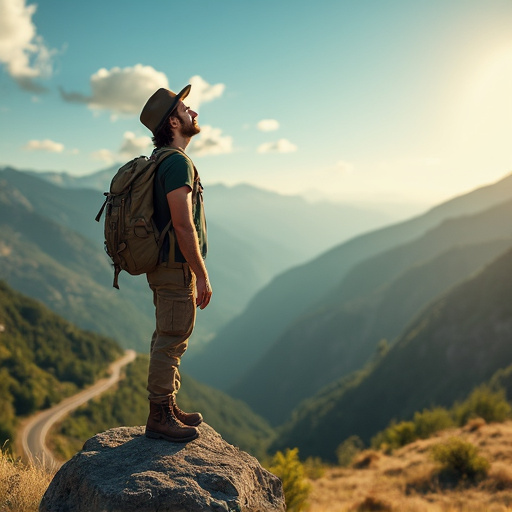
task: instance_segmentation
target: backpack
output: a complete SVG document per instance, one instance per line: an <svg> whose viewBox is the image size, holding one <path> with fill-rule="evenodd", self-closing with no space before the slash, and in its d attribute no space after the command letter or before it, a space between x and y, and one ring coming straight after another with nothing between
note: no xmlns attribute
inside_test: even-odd
<svg viewBox="0 0 512 512"><path fill-rule="evenodd" d="M166 149L155 153L150 157L140 156L123 165L112 179L109 192L104 193L106 198L95 219L98 223L105 209L104 242L106 251L113 263L114 269L113 287L119 289L118 280L119 273L123 270L134 276L152 271L158 263L159 255L165 236L172 226L171 220L159 234L153 219L154 208L153 197L153 186L156 170L160 162L166 157L180 151L173 149Z"/></svg>

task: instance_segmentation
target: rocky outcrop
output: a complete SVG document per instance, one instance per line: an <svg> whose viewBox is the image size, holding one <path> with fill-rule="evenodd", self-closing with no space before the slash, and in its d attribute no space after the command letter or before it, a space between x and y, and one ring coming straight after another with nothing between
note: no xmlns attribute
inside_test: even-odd
<svg viewBox="0 0 512 512"><path fill-rule="evenodd" d="M40 512L203 512L210 511L268 512L285 510L284 496L280 479L262 468L255 458L225 442L215 430L203 423L199 428L200 436L195 440L186 444L181 444L149 439L144 436L144 427L125 427L115 428L99 434L88 440L81 451L61 467L48 488L40 504Z"/></svg>

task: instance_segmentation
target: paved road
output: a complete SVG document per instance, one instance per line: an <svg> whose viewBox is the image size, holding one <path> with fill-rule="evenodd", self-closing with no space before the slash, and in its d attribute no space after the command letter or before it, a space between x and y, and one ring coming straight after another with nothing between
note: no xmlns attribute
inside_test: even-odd
<svg viewBox="0 0 512 512"><path fill-rule="evenodd" d="M136 352L132 350L127 350L122 358L111 364L109 368L110 376L100 380L90 387L66 399L49 409L42 411L27 419L23 424L18 436L20 442L19 444L22 451L22 459L26 462L36 461L43 462L46 466L54 469L59 467L62 464L54 458L53 455L46 445L46 437L50 429L53 425L67 414L96 396L104 392L119 380L121 368L133 361L136 356Z"/></svg>

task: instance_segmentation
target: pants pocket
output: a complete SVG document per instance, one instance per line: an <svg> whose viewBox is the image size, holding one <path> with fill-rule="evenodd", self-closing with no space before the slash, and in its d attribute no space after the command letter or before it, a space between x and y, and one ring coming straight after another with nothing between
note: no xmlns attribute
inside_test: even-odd
<svg viewBox="0 0 512 512"><path fill-rule="evenodd" d="M173 297L168 297L164 294L157 294L157 330L159 335L166 335L179 336L190 335L193 329L195 318L195 309L192 298L188 299L177 299Z"/></svg>

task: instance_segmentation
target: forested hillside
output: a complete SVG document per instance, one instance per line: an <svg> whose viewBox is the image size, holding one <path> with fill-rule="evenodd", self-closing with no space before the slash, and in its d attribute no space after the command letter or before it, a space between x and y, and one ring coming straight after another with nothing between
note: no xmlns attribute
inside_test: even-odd
<svg viewBox="0 0 512 512"><path fill-rule="evenodd" d="M244 400L257 412L276 424L283 422L300 401L311 396L328 384L361 368L374 355L382 339L391 344L427 304L492 261L512 245L512 200L479 213L453 218L443 222L415 240L379 254L356 265L336 287L313 309L295 321L253 368L228 391L233 395ZM256 389L253 384L258 377L263 383Z"/></svg>
<svg viewBox="0 0 512 512"><path fill-rule="evenodd" d="M295 416L286 427L275 447L299 446L304 456L313 454L332 459L336 446L350 435L357 435L367 442L377 432L382 429L394 418L398 420L410 418L414 412L434 405L451 406L455 400L461 400L478 384L488 381L496 372L509 366L512 360L512 252L509 250L486 268L429 305L416 319L382 358L364 370L329 386L299 407Z"/></svg>
<svg viewBox="0 0 512 512"><path fill-rule="evenodd" d="M234 319L221 330L199 357L195 357L190 363L190 374L205 382L225 390L236 384L260 359L275 343L301 316L310 314L318 308L319 301L339 302L339 297L333 293L355 266L377 255L418 239L446 220L479 213L512 199L512 174L496 183L448 201L413 219L356 237L338 246L309 262L281 274L255 296L243 313ZM386 270L375 266L370 269L370 275L380 275L381 284L391 277ZM313 347L318 343L318 336L314 332L309 344ZM415 265L414 259L409 255L408 265ZM396 266L395 275L406 268ZM416 257L423 259L421 253L416 253ZM428 237L423 240L428 246ZM431 258L436 254L431 252Z"/></svg>
<svg viewBox="0 0 512 512"><path fill-rule="evenodd" d="M44 305L13 290L0 280L0 444L8 439L13 440L18 417L30 414L40 409L48 407L102 376L109 363L122 354L121 348L112 340L90 332L82 331L49 310Z"/></svg>

